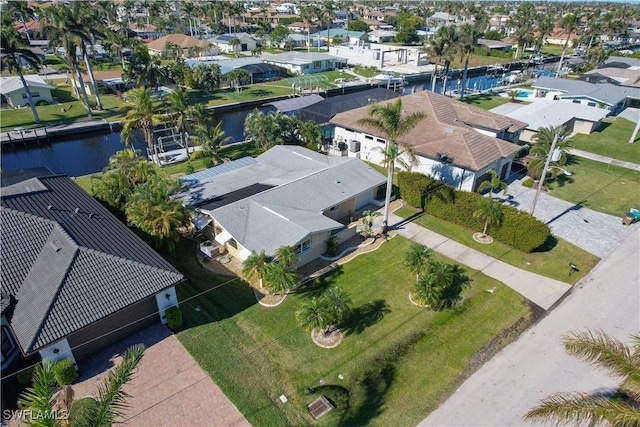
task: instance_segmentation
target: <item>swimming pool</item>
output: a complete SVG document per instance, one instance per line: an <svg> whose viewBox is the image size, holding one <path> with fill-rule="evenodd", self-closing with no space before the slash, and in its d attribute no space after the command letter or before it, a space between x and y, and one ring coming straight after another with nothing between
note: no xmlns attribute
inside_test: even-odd
<svg viewBox="0 0 640 427"><path fill-rule="evenodd" d="M526 99L533 98L534 96L534 91L529 89L517 89L518 92L517 99Z"/></svg>

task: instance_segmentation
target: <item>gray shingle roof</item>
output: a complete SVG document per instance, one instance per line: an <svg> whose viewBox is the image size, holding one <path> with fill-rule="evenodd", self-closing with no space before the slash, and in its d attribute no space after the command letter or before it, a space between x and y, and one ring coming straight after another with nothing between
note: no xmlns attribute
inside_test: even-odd
<svg viewBox="0 0 640 427"><path fill-rule="evenodd" d="M51 176L31 179L2 188L0 219L2 223L2 292L12 295L18 300L10 323L25 355L31 353L142 299L153 295L183 280L182 275L94 199L89 196L70 179L63 176Z"/></svg>
<svg viewBox="0 0 640 427"><path fill-rule="evenodd" d="M222 197L225 192L242 190L236 185L274 185L275 187L219 207L213 206L209 212L221 226L246 248L258 252L263 250L270 255L280 246L295 245L311 233L342 228L342 224L322 214L326 210L386 182L385 177L356 158L343 158L323 155L298 146L276 146L257 157L257 164L230 171L225 174L213 176L209 182L201 182L191 190L199 194L217 194ZM181 197L188 201L198 198L187 192Z"/></svg>
<svg viewBox="0 0 640 427"><path fill-rule="evenodd" d="M535 81L532 87L542 89L562 91L563 93L560 98L588 97L598 102L603 102L610 105L616 105L627 97L640 98L640 90L636 88L619 86L611 84L594 84L579 80L564 79L547 77L541 77Z"/></svg>

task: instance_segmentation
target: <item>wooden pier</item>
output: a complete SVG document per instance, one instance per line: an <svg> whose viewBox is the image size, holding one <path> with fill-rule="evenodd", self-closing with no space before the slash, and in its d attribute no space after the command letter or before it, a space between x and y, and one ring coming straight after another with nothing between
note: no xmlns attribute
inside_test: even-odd
<svg viewBox="0 0 640 427"><path fill-rule="evenodd" d="M0 133L0 139L2 147L8 147L36 143L53 141L58 138L93 132L110 132L120 129L120 124L117 122L110 123L103 119L98 119L58 125L47 127L41 127L28 129L16 128L10 131L5 131Z"/></svg>

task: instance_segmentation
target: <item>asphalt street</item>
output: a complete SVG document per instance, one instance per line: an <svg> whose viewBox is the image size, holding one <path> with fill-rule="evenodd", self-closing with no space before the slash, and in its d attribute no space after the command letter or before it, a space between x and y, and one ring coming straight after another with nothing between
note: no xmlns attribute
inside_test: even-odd
<svg viewBox="0 0 640 427"><path fill-rule="evenodd" d="M582 331L586 329L598 329L625 342L629 342L629 337L640 330L640 227L636 227L615 249L610 256L597 265L592 272L575 285L566 298L543 319L520 336L518 340L506 347L463 383L449 399L419 424L423 426L511 426L534 425L523 421L522 416L541 399L554 392L565 391L603 392L614 388L619 382L586 363L567 354L561 344L561 337L571 331Z"/></svg>

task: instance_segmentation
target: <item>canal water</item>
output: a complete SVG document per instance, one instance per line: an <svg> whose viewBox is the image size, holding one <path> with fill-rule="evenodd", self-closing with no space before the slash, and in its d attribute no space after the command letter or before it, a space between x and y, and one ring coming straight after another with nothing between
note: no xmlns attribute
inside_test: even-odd
<svg viewBox="0 0 640 427"><path fill-rule="evenodd" d="M110 134L90 135L82 136L81 138L29 145L28 146L3 149L1 155L1 165L2 171L8 171L26 168L46 166L55 173L66 174L70 176L80 176L101 171L108 163L109 156L126 147L120 138L120 132L115 132ZM227 136L231 137L233 142L244 141L244 120L254 109L243 110L216 114L215 118L222 121L222 126ZM503 73L493 74L487 74L470 78L467 87L471 89L484 90L501 86L505 83ZM429 80L411 83L403 88L403 95L424 90L431 90L431 84ZM447 81L447 91L453 90L460 87L461 76L455 76ZM134 147L145 153L146 149L142 141L134 143ZM443 80L438 80L436 86L436 93L442 93ZM271 107L263 107L259 109L264 112L274 109Z"/></svg>

